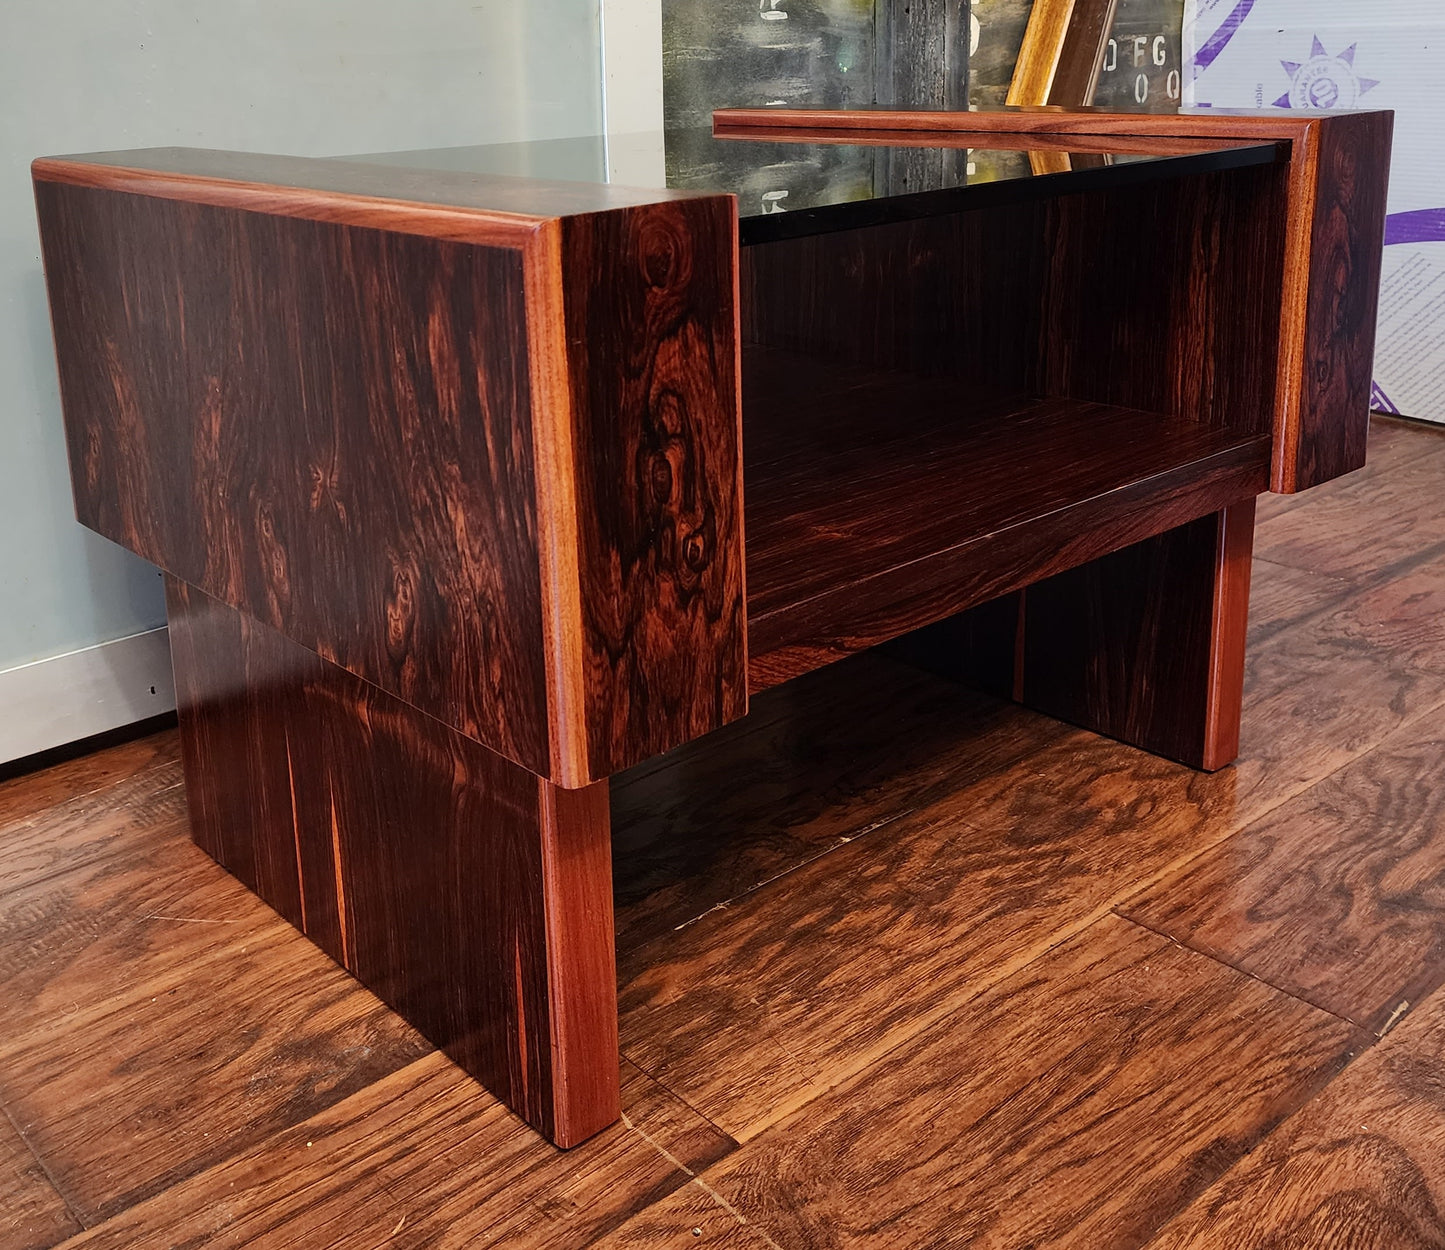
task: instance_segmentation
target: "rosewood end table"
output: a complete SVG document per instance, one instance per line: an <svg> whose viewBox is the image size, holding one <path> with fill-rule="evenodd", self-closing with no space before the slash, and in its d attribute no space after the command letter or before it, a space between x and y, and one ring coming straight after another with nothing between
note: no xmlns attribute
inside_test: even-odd
<svg viewBox="0 0 1445 1250"><path fill-rule="evenodd" d="M748 695L882 642L1036 708L1198 768L1222 768L1237 752L1255 496L1310 488L1364 464L1391 119L1389 113L1141 116L1023 109L964 113L725 111L710 134L677 136L672 189L610 186L570 142L334 161L173 149L38 160L34 172L77 511L81 521L165 570L192 829L197 843L557 1145L575 1145L619 1116L608 778L747 714Z"/></svg>

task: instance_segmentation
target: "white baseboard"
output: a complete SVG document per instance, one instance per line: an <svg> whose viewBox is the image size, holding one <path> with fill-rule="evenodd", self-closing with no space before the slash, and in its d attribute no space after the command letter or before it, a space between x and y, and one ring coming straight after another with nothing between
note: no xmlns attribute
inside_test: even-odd
<svg viewBox="0 0 1445 1250"><path fill-rule="evenodd" d="M0 672L0 764L171 711L177 706L166 629L162 627Z"/></svg>

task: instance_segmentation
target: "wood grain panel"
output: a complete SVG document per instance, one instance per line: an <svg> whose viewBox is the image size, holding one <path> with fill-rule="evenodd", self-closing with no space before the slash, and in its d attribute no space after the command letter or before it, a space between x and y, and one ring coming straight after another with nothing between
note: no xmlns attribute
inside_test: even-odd
<svg viewBox="0 0 1445 1250"><path fill-rule="evenodd" d="M1269 137L1253 140L1247 136L1206 137L1184 134L1157 135L1111 132L1102 134L1037 132L991 136L983 142L1000 143L1017 142L1018 148L985 149L982 154L1000 159L1012 156L1028 166L1027 156L1034 153L1087 155L1132 154L1157 156L1219 154L1224 157L1234 149L1249 149L1249 164L1272 163L1258 158L1261 145L1273 143ZM719 119L713 138L721 140L760 140L772 143L801 142L817 147L840 146L863 149L924 147L966 151L981 142L975 135L957 128L936 130L915 129L899 130L820 129L801 123L797 126L755 125ZM1023 169L1008 166L1006 176L1014 181L1023 178ZM1036 197L1022 195L1019 203L1027 203ZM1273 155L1283 160L1277 143Z"/></svg>
<svg viewBox="0 0 1445 1250"><path fill-rule="evenodd" d="M1303 324L1300 332L1302 357L1297 423L1286 422L1276 467L1277 488L1298 490L1349 473L1365 463L1393 117L1389 111L1332 117L1314 128L1305 143L1306 160L1312 158L1312 197ZM1306 264L1297 254L1291 263Z"/></svg>
<svg viewBox="0 0 1445 1250"><path fill-rule="evenodd" d="M1225 510L1028 588L1023 607L1022 701L1045 712L1195 766L1213 770L1231 763L1238 754L1254 512L1252 497Z"/></svg>
<svg viewBox="0 0 1445 1250"><path fill-rule="evenodd" d="M1439 844L1445 809L1436 781L1445 762L1445 736L1422 724L1402 731L1295 800L1127 905L1128 916L1372 1030L1378 1030L1405 1004L1415 1003L1445 980L1445 848Z"/></svg>
<svg viewBox="0 0 1445 1250"><path fill-rule="evenodd" d="M588 776L602 778L745 714L747 697L736 275L736 210L733 198L716 196L619 213L563 219L561 261L566 298L565 331L575 458Z"/></svg>
<svg viewBox="0 0 1445 1250"><path fill-rule="evenodd" d="M1278 321L1283 260L1283 170L1271 165L1180 178L1161 183L970 211L749 247L741 253L745 341L850 366L968 380L970 395L1023 391L1129 407L1265 432L1271 429L1277 358L1268 346ZM770 394L789 385L773 370L752 381L746 399L750 415L760 384ZM748 456L751 463L758 431L752 428Z"/></svg>
<svg viewBox="0 0 1445 1250"><path fill-rule="evenodd" d="M80 520L189 582L527 769L575 789L743 714L746 701L736 343L736 212L731 196L637 193L372 165L170 150L36 163L35 172Z"/></svg>
<svg viewBox="0 0 1445 1250"><path fill-rule="evenodd" d="M1262 488L1267 477L1263 443L1253 441L1183 467L1167 469L1140 482L1099 493L1041 525L1020 524L996 530L951 548L937 558L887 570L865 583L844 585L768 615L758 615L749 628L755 656L750 668L750 684L762 689L1036 581L1186 523ZM1080 430L1078 447L1083 448L1087 431Z"/></svg>
<svg viewBox="0 0 1445 1250"><path fill-rule="evenodd" d="M967 111L863 107L842 109L762 108L730 108L714 110L714 128L718 135L745 128L861 132L926 131L1008 136L1057 135L1124 135L1157 137L1164 140L1175 137L1271 139L1294 139L1316 124L1356 114L1341 112L1183 108L1165 115L1045 106L1024 105L981 108Z"/></svg>
<svg viewBox="0 0 1445 1250"><path fill-rule="evenodd" d="M1267 436L1272 420L1277 359L1269 349L1281 299L1283 181L1276 167L1257 167L1001 209L989 209L748 247L743 255L751 684L755 690L1186 522L1266 486L1266 474L1228 460L1222 444ZM1227 734L1209 755L1218 764L1229 759ZM1205 445L1213 435L1223 440L1218 458Z"/></svg>
<svg viewBox="0 0 1445 1250"><path fill-rule="evenodd" d="M81 1226L47 1177L40 1163L32 1154L14 1125L0 1107L0 1247L4 1250L44 1250L81 1231Z"/></svg>
<svg viewBox="0 0 1445 1250"><path fill-rule="evenodd" d="M1150 1250L1303 1250L1323 1246L1348 1246L1355 1250L1422 1250L1445 1243L1445 1088L1439 1076L1445 1065L1445 999L1437 993L1420 1006L1387 1040L1357 1060L1322 1093L1198 1199L1149 1244Z"/></svg>
<svg viewBox="0 0 1445 1250"><path fill-rule="evenodd" d="M1138 1245L1334 1074L1364 1040L1349 1025L1146 931L1109 917L970 1005L933 1025L890 1055L888 1064L854 1078L705 1173L705 1183L776 1244L797 1247L852 1245ZM665 1230L669 1203L664 1201L642 1218Z"/></svg>
<svg viewBox="0 0 1445 1250"><path fill-rule="evenodd" d="M515 251L42 182L37 185L78 514L85 524L538 773L549 772L549 753L521 258Z"/></svg>
<svg viewBox="0 0 1445 1250"><path fill-rule="evenodd" d="M196 841L526 1119L562 1145L574 1144L616 1119L614 974L606 786L565 793L218 602L170 578L167 596Z"/></svg>
<svg viewBox="0 0 1445 1250"><path fill-rule="evenodd" d="M1285 169L1272 164L1098 194L1063 197L1049 202L1042 240L1044 274L1036 370L1030 385L1044 392L1188 417L1209 424L1267 433L1272 429L1279 358L1276 349L1284 267Z"/></svg>
<svg viewBox="0 0 1445 1250"><path fill-rule="evenodd" d="M586 1246L637 1211L689 1182L689 1176L725 1155L733 1143L627 1064L620 1083L627 1120L565 1155L539 1139L440 1055L425 1058L294 1127L101 1224L69 1245L76 1250L225 1247L291 1247L302 1250L361 1245L427 1248Z"/></svg>
<svg viewBox="0 0 1445 1250"><path fill-rule="evenodd" d="M1080 513L1144 501L1166 507L1161 480L1194 490L1212 474L1245 476L1267 460L1266 437L1147 412L1079 401L1012 396L958 396L958 379L927 380L831 365L825 359L748 349L765 358L744 375L762 392L777 375L792 371L801 383L814 382L815 410L792 404L783 391L757 400L748 417L754 450L748 456L750 627L772 637L788 628L771 620L805 607L809 599L845 588L865 603L871 599L861 584L908 566L919 579L1005 532L1019 548L1072 529ZM1021 578L1019 571L999 561L976 573L976 580ZM908 414L903 421L879 421L890 392Z"/></svg>

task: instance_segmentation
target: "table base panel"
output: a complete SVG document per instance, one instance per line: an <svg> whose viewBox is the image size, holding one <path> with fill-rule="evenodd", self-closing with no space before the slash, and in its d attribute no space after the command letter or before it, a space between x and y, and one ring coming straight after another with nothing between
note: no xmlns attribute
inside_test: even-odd
<svg viewBox="0 0 1445 1250"><path fill-rule="evenodd" d="M607 782L563 791L187 584L168 578L168 608L193 835L197 843L521 1116L560 1146L574 1145L613 1122L619 1114L615 968Z"/></svg>
<svg viewBox="0 0 1445 1250"><path fill-rule="evenodd" d="M1233 762L1238 752L1255 503L1253 497L900 639L890 650L900 658L1062 719L1200 769L1213 771Z"/></svg>

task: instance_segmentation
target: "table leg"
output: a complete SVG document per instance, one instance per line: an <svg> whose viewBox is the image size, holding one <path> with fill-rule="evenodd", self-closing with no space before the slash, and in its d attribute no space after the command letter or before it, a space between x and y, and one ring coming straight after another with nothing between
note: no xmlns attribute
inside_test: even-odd
<svg viewBox="0 0 1445 1250"><path fill-rule="evenodd" d="M607 781L574 791L558 788L183 582L168 579L168 605L193 836L201 846L520 1115L561 1147L574 1145L611 1123L619 1114L616 992Z"/></svg>
<svg viewBox="0 0 1445 1250"><path fill-rule="evenodd" d="M893 650L900 658L1157 754L1212 772L1232 762L1238 751L1255 504L1253 497L903 638Z"/></svg>
<svg viewBox="0 0 1445 1250"><path fill-rule="evenodd" d="M1021 701L1039 710L1210 772L1230 764L1238 754L1255 503L1251 498L1034 586L1025 592Z"/></svg>

